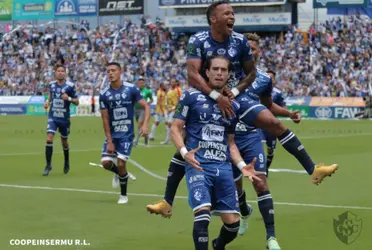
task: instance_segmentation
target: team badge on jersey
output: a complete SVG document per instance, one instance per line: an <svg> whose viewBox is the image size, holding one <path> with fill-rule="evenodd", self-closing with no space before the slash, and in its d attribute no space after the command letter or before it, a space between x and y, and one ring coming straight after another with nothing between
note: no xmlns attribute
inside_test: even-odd
<svg viewBox="0 0 372 250"><path fill-rule="evenodd" d="M228 51L228 54L232 57L234 57L237 53L236 49L235 49L232 47L230 47Z"/></svg>

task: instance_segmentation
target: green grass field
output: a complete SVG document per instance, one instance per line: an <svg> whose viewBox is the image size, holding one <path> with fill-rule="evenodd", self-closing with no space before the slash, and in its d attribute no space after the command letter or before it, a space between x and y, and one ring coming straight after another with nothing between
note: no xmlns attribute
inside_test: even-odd
<svg viewBox="0 0 372 250"><path fill-rule="evenodd" d="M117 205L118 191L111 188L111 173L100 168L87 165L91 162L99 163L101 146L104 139L100 117L73 117L70 139L71 172L67 175L63 175L63 156L59 136L54 143L53 169L48 177L43 177L45 141L46 117L23 117L1 116L0 124L0 249L43 249L136 250L160 250L167 249L188 250L193 249L192 234L193 215L186 198L187 192L185 182L181 183L171 219L164 219L146 212L145 205L162 199L165 182L146 174L130 163L128 168L138 179L129 183L129 203L125 205ZM339 163L340 167L336 174L326 180L319 186L312 185L308 175L292 173L271 173L269 183L274 200L277 237L283 250L372 250L372 201L370 177L372 173L372 121L304 121L299 125L285 122L300 138L315 162ZM156 140L150 148L140 146L132 150L132 159L151 171L161 176L166 176L169 162L174 152L174 146L160 146L159 142L164 139L164 128L159 126ZM250 220L250 228L248 234L235 240L227 249L232 250L242 249L265 250L265 234L264 225L256 203L256 196L250 184L245 180L247 196L255 210ZM344 244L336 237L333 227L333 219L346 211L350 211L363 220L362 230L356 241L349 245ZM10 246L10 239L75 239L86 240L90 246ZM272 167L299 170L303 168L279 146ZM210 225L210 238L217 237L221 224L218 217L214 217Z"/></svg>

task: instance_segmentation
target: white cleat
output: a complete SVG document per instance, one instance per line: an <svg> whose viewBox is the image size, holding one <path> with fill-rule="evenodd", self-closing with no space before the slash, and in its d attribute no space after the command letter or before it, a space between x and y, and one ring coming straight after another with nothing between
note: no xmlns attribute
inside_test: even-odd
<svg viewBox="0 0 372 250"><path fill-rule="evenodd" d="M248 219L252 213L253 211L253 207L251 205L247 204L250 211L249 215L245 216L241 216L240 221L239 231L238 232L240 236L241 234L241 236L245 234L248 230Z"/></svg>
<svg viewBox="0 0 372 250"><path fill-rule="evenodd" d="M159 144L163 145L168 145L169 143L169 141L164 141Z"/></svg>
<svg viewBox="0 0 372 250"><path fill-rule="evenodd" d="M129 172L128 171L129 177L130 179L135 180L136 180L136 176L135 176Z"/></svg>
<svg viewBox="0 0 372 250"><path fill-rule="evenodd" d="M126 196L120 195L120 197L118 201L118 204L124 204L128 203L128 197Z"/></svg>
<svg viewBox="0 0 372 250"><path fill-rule="evenodd" d="M114 174L112 181L112 187L115 189L119 187L120 185L119 179L117 174Z"/></svg>

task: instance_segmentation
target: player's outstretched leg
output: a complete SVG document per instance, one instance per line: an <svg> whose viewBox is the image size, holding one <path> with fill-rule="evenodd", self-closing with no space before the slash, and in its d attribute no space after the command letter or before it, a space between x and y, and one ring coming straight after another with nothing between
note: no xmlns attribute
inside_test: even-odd
<svg viewBox="0 0 372 250"><path fill-rule="evenodd" d="M66 174L68 173L70 169L69 154L69 146L68 142L67 137L65 137L61 136L61 140L64 154L64 173Z"/></svg>
<svg viewBox="0 0 372 250"><path fill-rule="evenodd" d="M243 184L242 175L240 171L237 167L233 166L233 171L234 179L238 196L240 212L241 216L240 218L240 222L239 235L244 235L248 230L248 219L252 213L253 212L253 208L246 202L246 194L244 189L243 188Z"/></svg>
<svg viewBox="0 0 372 250"><path fill-rule="evenodd" d="M45 170L44 168L43 176L48 176L50 171L52 170L52 165L51 165L53 150L53 142L54 134L50 133L48 133L47 136L45 151L46 165Z"/></svg>
<svg viewBox="0 0 372 250"><path fill-rule="evenodd" d="M304 168L311 177L312 182L315 184L320 184L326 176L330 176L337 170L338 166L337 164L333 164L329 166L322 164L316 165L312 160L306 151L304 147L295 134L285 127L269 110L264 110L259 113L255 122L255 126L268 130L273 136L277 136L282 146L291 154L296 157L296 158Z"/></svg>
<svg viewBox="0 0 372 250"><path fill-rule="evenodd" d="M221 214L221 217L224 224L223 225L220 230L220 233L218 237L212 241L212 245L214 250L225 250L225 246L234 240L237 236L240 222L239 221L239 215L237 214Z"/></svg>
<svg viewBox="0 0 372 250"><path fill-rule="evenodd" d="M147 205L146 208L150 213L160 214L164 217L171 217L172 213L172 207L176 192L178 188L180 182L185 174L185 164L184 160L178 150L173 157L170 163L169 167L165 193L164 200L161 201L152 205Z"/></svg>

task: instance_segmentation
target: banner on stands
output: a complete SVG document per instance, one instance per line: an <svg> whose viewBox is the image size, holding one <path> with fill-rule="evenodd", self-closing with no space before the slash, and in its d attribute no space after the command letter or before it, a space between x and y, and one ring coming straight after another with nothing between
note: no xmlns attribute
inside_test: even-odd
<svg viewBox="0 0 372 250"><path fill-rule="evenodd" d="M64 17L79 16L83 16L96 15L97 13L97 0L56 0L55 3L55 17Z"/></svg>
<svg viewBox="0 0 372 250"><path fill-rule="evenodd" d="M307 106L309 105L311 101L311 97L288 97L284 99L287 106L293 106L291 105L302 106Z"/></svg>
<svg viewBox="0 0 372 250"><path fill-rule="evenodd" d="M8 21L12 20L12 8L13 0L3 0L1 1L0 2L0 21Z"/></svg>
<svg viewBox="0 0 372 250"><path fill-rule="evenodd" d="M0 96L0 104L27 104L31 97L29 96Z"/></svg>
<svg viewBox="0 0 372 250"><path fill-rule="evenodd" d="M139 14L143 14L144 12L144 0L134 0L128 1L109 0L99 0L99 16L116 15L126 15Z"/></svg>
<svg viewBox="0 0 372 250"><path fill-rule="evenodd" d="M310 107L310 116L311 118L324 119L351 119L355 118L355 114L361 112L361 107L327 107L321 106L323 107Z"/></svg>
<svg viewBox="0 0 372 250"><path fill-rule="evenodd" d="M356 107L363 107L366 105L365 104L362 97L312 97L309 105L312 106L321 106L325 107L332 106L337 106Z"/></svg>
<svg viewBox="0 0 372 250"><path fill-rule="evenodd" d="M220 0L159 0L159 7L162 8L204 8L208 7L211 3L219 1ZM283 5L288 1L284 0L230 0L229 3L232 6L258 6L279 5Z"/></svg>
<svg viewBox="0 0 372 250"><path fill-rule="evenodd" d="M265 25L287 25L291 24L291 13L289 12L287 13L264 13L254 14L250 13L242 14L235 14L235 26L242 26ZM205 15L197 15L193 16L165 16L165 25L168 27L209 27L207 20Z"/></svg>
<svg viewBox="0 0 372 250"><path fill-rule="evenodd" d="M26 20L47 19L53 19L54 17L54 0L14 0L13 3L13 20Z"/></svg>
<svg viewBox="0 0 372 250"><path fill-rule="evenodd" d="M22 115L26 114L26 104L0 104L0 115Z"/></svg>

